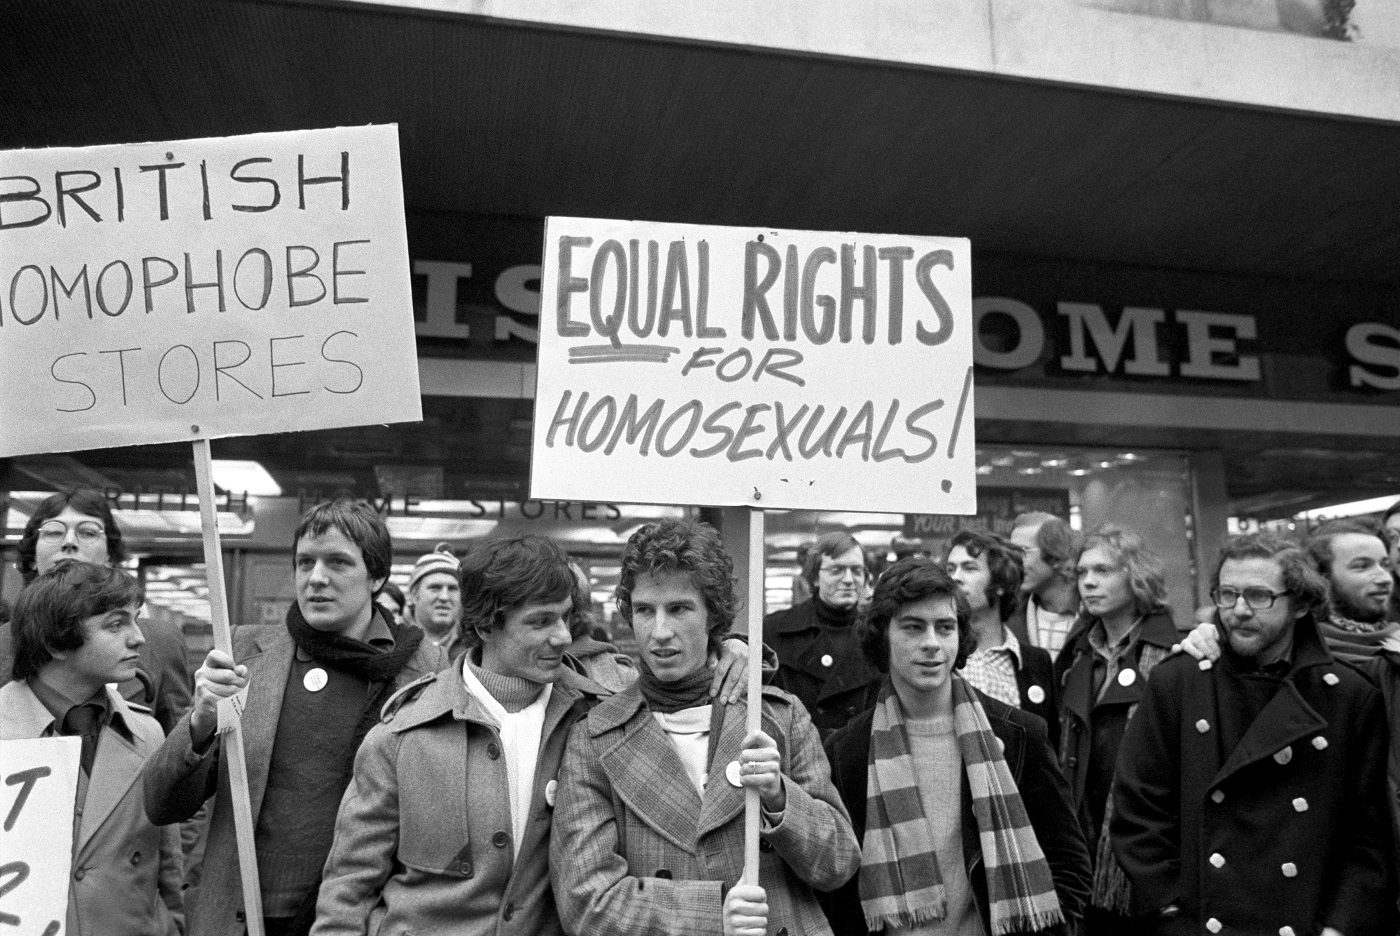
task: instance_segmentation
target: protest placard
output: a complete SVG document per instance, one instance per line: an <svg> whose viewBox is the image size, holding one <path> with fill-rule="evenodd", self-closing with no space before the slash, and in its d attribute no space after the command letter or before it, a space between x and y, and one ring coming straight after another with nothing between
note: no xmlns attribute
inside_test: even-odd
<svg viewBox="0 0 1400 936"><path fill-rule="evenodd" d="M156 143L0 152L0 429L0 457L28 454L421 419L397 133L394 126L368 126Z"/></svg>
<svg viewBox="0 0 1400 936"><path fill-rule="evenodd" d="M50 738L0 741L0 817L0 924L16 928L9 932L47 936L61 936L65 932L72 854L74 813L82 741L77 737Z"/></svg>
<svg viewBox="0 0 1400 936"><path fill-rule="evenodd" d="M975 513L970 248L966 239L769 230L552 217L546 221L531 497L786 508L953 514Z"/></svg>

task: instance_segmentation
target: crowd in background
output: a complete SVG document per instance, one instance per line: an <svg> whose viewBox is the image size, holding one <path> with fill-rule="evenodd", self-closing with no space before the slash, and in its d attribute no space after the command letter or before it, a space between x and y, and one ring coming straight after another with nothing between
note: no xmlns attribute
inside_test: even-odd
<svg viewBox="0 0 1400 936"><path fill-rule="evenodd" d="M383 519L363 502L335 501L307 511L291 543L297 595L284 623L235 626L233 654L214 649L191 677L178 628L142 617L143 587L122 570L122 534L101 494L74 490L47 499L32 516L17 549L24 586L0 642L0 739L77 735L82 742L67 933L241 935L247 928L220 701L239 693L266 933L870 933L1318 933L1351 936L1397 932L1396 849L1400 828L1400 501L1375 522L1332 520L1297 541L1264 533L1228 539L1211 574L1211 601L1189 621L1173 621L1160 562L1133 531L1108 526L1082 534L1051 513L1019 516L1008 536L965 529L936 557L903 540L876 555L847 531L826 532L802 549L793 605L765 617L762 731L744 730L747 649L732 563L717 533L694 520L646 524L626 544L616 601L634 653L621 652L595 614L588 575L550 539L525 537L434 550L416 560L405 592L388 581L393 548ZM743 791L754 788L762 802L758 884L742 881Z"/></svg>

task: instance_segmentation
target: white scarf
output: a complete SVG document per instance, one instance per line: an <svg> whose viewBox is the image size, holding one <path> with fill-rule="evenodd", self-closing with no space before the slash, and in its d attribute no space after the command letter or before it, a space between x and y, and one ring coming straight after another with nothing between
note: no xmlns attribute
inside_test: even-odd
<svg viewBox="0 0 1400 936"><path fill-rule="evenodd" d="M545 684L536 700L517 713L508 713L472 673L467 665L468 655L464 655L461 669L466 687L497 723L507 770L515 860L520 856L522 839L529 816L546 708L552 693L553 684Z"/></svg>

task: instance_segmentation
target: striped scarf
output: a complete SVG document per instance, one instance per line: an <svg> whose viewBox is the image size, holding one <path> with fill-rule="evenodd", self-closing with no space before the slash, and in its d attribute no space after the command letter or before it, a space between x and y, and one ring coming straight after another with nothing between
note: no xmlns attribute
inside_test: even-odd
<svg viewBox="0 0 1400 936"><path fill-rule="evenodd" d="M873 932L889 926L908 928L946 917L946 895L928 822L924 818L903 712L890 680L886 679L874 712L868 771L867 821L858 886L867 926ZM969 685L956 674L952 682L954 731L969 784L985 870L993 936L1019 931L1041 931L1064 921L1051 873L1028 818L1022 801L982 707Z"/></svg>

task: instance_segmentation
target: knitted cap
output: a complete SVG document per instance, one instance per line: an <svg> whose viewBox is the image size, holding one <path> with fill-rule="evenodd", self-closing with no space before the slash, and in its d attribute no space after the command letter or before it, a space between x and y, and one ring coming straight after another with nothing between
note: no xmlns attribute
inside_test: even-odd
<svg viewBox="0 0 1400 936"><path fill-rule="evenodd" d="M452 553L435 551L421 556L416 562L409 581L409 589L412 590L422 579L431 574L443 572L456 576L459 568L459 561Z"/></svg>

